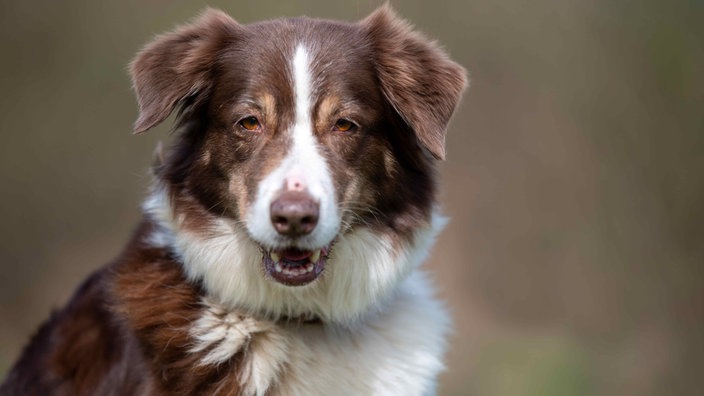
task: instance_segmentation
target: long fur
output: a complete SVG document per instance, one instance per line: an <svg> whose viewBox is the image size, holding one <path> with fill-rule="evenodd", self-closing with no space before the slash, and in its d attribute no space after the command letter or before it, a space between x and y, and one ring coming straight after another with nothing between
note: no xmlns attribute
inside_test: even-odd
<svg viewBox="0 0 704 396"><path fill-rule="evenodd" d="M0 395L433 395L443 359L450 319L421 266L445 222L437 206L436 161L445 157L445 129L466 85L465 70L385 5L357 24L295 17L242 25L220 11L208 10L194 22L161 36L140 51L130 67L140 112L134 131L141 134L178 111L176 140L168 152L156 156L153 187L143 206L144 217L121 256L88 278L65 307L55 313L38 331L0 388ZM297 221L305 216L308 228L281 228L281 221Z"/></svg>

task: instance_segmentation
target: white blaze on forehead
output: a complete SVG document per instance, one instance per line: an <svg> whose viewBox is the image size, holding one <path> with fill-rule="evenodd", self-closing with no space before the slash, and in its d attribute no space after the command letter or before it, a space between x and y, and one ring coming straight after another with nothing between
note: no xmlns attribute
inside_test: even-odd
<svg viewBox="0 0 704 396"><path fill-rule="evenodd" d="M291 137L291 144L279 166L262 180L257 191L257 195L247 218L247 227L252 237L262 244L271 248L276 247L281 239L270 221L270 206L281 190L292 180L302 183L307 192L319 203L319 221L313 232L300 240L298 247L311 250L328 245L335 237L339 229L339 222L333 181L326 160L321 154L313 129L312 114L312 81L309 53L303 45L298 45L295 50L291 65L292 85L294 96L295 121L290 130L281 132Z"/></svg>
<svg viewBox="0 0 704 396"><path fill-rule="evenodd" d="M311 126L310 116L311 82L310 75L308 54L303 46L299 45L296 50L293 61L294 90L295 94L296 112L296 127L303 126ZM298 132L296 135L305 135Z"/></svg>

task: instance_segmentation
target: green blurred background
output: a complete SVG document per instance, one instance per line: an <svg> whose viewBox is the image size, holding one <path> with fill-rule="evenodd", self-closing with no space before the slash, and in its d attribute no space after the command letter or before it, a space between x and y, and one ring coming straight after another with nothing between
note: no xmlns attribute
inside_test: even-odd
<svg viewBox="0 0 704 396"><path fill-rule="evenodd" d="M704 2L693 0L653 1L478 0L474 1L392 1L398 12L447 48L452 57L470 70L473 82L448 132L448 159L442 166L442 205L452 219L428 263L455 318L455 330L440 387L441 395L701 395L704 366ZM207 4L202 1L1 1L0 6L0 281L0 378L14 361L28 336L53 308L61 305L84 276L117 255L139 217L139 205L148 184L147 169L155 142L168 139L168 124L138 138L129 134L137 112L125 66L137 50L153 36L193 17ZM209 5L223 8L241 22L295 15L358 20L374 9L380 1L211 1Z"/></svg>

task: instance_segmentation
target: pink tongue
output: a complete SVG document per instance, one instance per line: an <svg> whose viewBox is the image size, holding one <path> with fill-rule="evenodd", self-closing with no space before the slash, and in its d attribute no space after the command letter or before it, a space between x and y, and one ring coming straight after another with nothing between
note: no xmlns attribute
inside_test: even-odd
<svg viewBox="0 0 704 396"><path fill-rule="evenodd" d="M287 249L280 252L280 255L284 258L291 261L300 261L306 259L312 255L312 251L304 251L296 249Z"/></svg>

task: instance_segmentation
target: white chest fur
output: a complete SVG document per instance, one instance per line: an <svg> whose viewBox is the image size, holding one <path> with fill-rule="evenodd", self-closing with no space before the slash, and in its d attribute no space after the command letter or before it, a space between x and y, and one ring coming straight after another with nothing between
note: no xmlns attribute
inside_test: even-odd
<svg viewBox="0 0 704 396"><path fill-rule="evenodd" d="M192 334L196 342L193 351L211 350L200 363L206 365L221 362L242 351L244 357L240 380L246 395L434 395L436 377L443 367L442 361L449 318L441 304L433 298L431 286L422 272L416 270L402 285L383 310L364 320L353 328L342 328L305 324L278 325L271 322L256 321L212 305L204 316L194 326Z"/></svg>

